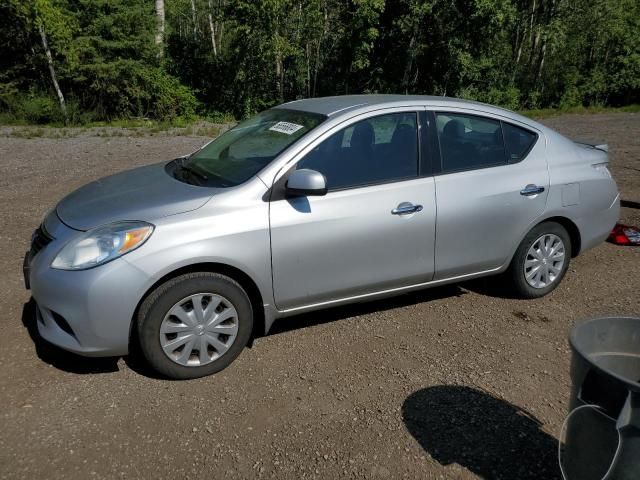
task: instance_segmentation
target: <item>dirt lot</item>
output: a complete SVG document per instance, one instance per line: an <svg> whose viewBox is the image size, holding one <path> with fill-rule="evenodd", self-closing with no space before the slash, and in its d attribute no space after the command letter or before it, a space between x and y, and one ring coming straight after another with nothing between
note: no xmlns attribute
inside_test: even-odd
<svg viewBox="0 0 640 480"><path fill-rule="evenodd" d="M184 382L157 379L136 359L84 359L50 348L34 335L33 308L22 283L21 264L31 233L45 213L63 195L90 180L123 169L173 157L202 144L205 138L157 136L92 136L88 134L72 138L0 138L0 318L4 334L0 338L0 396L1 412L0 471L1 478L286 478L446 478L529 479L558 478L555 455L557 433L567 408L570 352L565 338L575 321L599 314L640 314L640 250L605 244L575 259L562 285L546 299L521 301L500 298L489 280L431 290L392 299L278 321L271 335L259 339L231 367L214 377ZM627 206L621 210L624 221L640 225L640 114L553 117L545 122L572 137L605 139L612 148L612 168Z"/></svg>

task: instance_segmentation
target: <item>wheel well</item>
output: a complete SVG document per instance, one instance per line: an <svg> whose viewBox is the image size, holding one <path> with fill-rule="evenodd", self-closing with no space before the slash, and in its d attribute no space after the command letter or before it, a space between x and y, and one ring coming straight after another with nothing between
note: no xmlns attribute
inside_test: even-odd
<svg viewBox="0 0 640 480"><path fill-rule="evenodd" d="M569 219L565 217L556 216L545 219L542 223L547 222L554 222L559 224L563 226L567 231L570 237L571 243L571 247L572 257L575 257L579 254L581 246L581 237L580 232L578 228L574 222Z"/></svg>
<svg viewBox="0 0 640 480"><path fill-rule="evenodd" d="M167 274L154 283L145 293L138 303L134 312L131 324L129 350L135 348L134 341L138 332L136 327L139 308L147 297L159 286L169 280L184 274L200 272L205 272L218 273L229 277L238 282L245 291L249 297L253 311L254 317L253 331L249 345L250 347L254 338L261 335L264 331L265 325L265 319L263 303L263 299L257 286L250 276L241 270L226 264L216 263L199 263L179 268Z"/></svg>

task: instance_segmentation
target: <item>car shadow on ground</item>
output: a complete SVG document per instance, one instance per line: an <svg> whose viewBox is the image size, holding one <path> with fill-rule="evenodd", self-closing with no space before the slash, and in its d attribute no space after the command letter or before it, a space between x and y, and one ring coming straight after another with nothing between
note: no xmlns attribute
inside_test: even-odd
<svg viewBox="0 0 640 480"><path fill-rule="evenodd" d="M458 297L467 293L457 285L447 285L425 290L413 292L398 296L385 299L347 305L298 315L281 319L275 322L269 334L263 338L317 325L329 323L354 317L427 302L445 298ZM48 343L40 335L37 329L35 310L35 302L31 299L23 307L22 321L35 345L37 355L42 361L64 371L81 374L96 373L106 373L118 371L118 361L120 357L107 357L103 358L83 357L66 351ZM165 379L147 365L138 349L134 348L137 343L135 337L131 343L133 349L128 356L123 357L127 367L139 374L150 378Z"/></svg>
<svg viewBox="0 0 640 480"><path fill-rule="evenodd" d="M466 292L457 285L448 285L412 292L402 295L383 299L345 305L306 313L280 319L275 321L267 337L295 330L347 319L358 316L370 314L446 298L463 296Z"/></svg>
<svg viewBox="0 0 640 480"><path fill-rule="evenodd" d="M44 362L64 371L79 374L87 374L108 373L118 371L118 357L107 357L95 358L83 357L66 351L48 343L41 337L37 329L36 310L35 300L31 299L23 305L22 322L34 343L37 355Z"/></svg>
<svg viewBox="0 0 640 480"><path fill-rule="evenodd" d="M557 440L541 430L541 423L525 410L477 389L464 386L446 386L442 385L422 389L411 394L404 402L402 410L403 420L408 430L431 457L442 465L458 464L484 479L494 480L503 479L560 479L557 457Z"/></svg>
<svg viewBox="0 0 640 480"><path fill-rule="evenodd" d="M276 321L268 335L263 338L317 325L343 320L354 317L422 303L444 298L457 297L467 293L457 285L446 285L390 298L341 306L289 317ZM64 350L48 343L41 337L37 329L34 300L30 299L23 307L22 322L34 343L38 357L44 362L64 371L80 374L102 373L118 372L118 361L120 357L107 357L103 358L83 357ZM136 340L132 339L131 346L134 350L128 355L123 357L127 367L139 374L153 379L167 379L150 368L144 360L141 353L135 348Z"/></svg>
<svg viewBox="0 0 640 480"><path fill-rule="evenodd" d="M631 201L627 200L621 200L620 205L625 208L640 209L640 203L638 202Z"/></svg>
<svg viewBox="0 0 640 480"><path fill-rule="evenodd" d="M485 296L496 298L509 299L520 299L513 292L506 283L505 277L500 275L494 275L492 276L482 277L466 281L459 285L466 290Z"/></svg>

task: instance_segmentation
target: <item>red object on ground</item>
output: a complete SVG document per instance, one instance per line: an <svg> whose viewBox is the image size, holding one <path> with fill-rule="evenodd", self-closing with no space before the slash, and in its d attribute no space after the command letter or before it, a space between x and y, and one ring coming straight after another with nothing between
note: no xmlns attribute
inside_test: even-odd
<svg viewBox="0 0 640 480"><path fill-rule="evenodd" d="M617 223L608 237L608 241L615 244L620 245L640 245L640 231L638 228Z"/></svg>

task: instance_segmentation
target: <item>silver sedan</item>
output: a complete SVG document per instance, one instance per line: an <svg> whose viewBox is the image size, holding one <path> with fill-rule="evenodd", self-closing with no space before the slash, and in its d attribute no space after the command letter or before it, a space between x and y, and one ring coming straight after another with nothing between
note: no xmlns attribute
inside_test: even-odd
<svg viewBox="0 0 640 480"><path fill-rule="evenodd" d="M511 293L524 298L542 297L557 287L566 272L571 258L604 241L619 216L619 194L608 169L607 145L574 142L536 122L512 112L478 103L440 97L379 95L320 98L295 101L270 109L240 124L191 155L131 170L90 183L67 196L49 213L35 233L24 263L25 281L37 304L38 328L42 338L65 349L87 356L125 355L136 344L152 367L170 378L191 378L215 373L230 364L254 336L267 333L275 319L325 307L382 297L477 277L500 274Z"/></svg>

